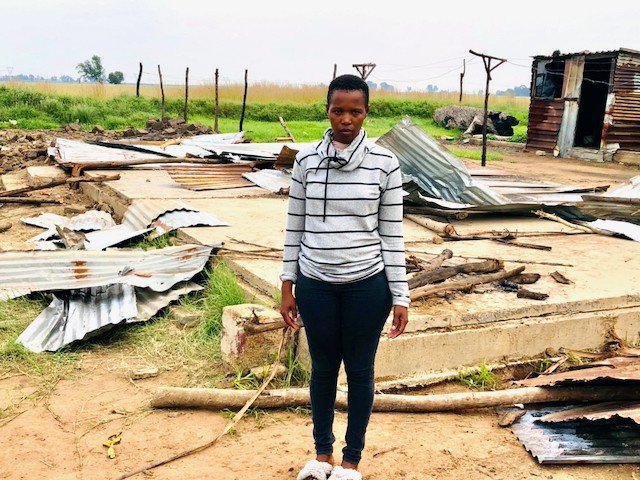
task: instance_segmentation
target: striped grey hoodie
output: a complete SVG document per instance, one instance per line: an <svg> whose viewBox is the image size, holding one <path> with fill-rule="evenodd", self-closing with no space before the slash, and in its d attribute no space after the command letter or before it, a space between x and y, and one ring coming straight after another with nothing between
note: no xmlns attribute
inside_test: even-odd
<svg viewBox="0 0 640 480"><path fill-rule="evenodd" d="M285 244L283 270L280 279L296 282L298 269L306 277L332 283L345 283L366 279L384 270L391 290L394 305L409 306L409 294L406 274L402 225L402 180L398 160L391 152L369 141L364 128L345 150L337 152L332 144L332 131L328 128L319 144L304 149L297 154L293 169Z"/></svg>

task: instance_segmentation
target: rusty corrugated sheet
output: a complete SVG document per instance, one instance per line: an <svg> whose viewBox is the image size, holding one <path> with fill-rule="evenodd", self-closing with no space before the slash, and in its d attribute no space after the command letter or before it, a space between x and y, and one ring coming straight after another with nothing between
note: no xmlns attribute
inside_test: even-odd
<svg viewBox="0 0 640 480"><path fill-rule="evenodd" d="M524 380L518 382L519 385L528 386L537 386L541 387L559 385L578 383L599 382L617 382L640 381L640 359L636 358L618 357L615 357L595 363L593 367L577 369L555 374L547 375L542 375L538 377Z"/></svg>
<svg viewBox="0 0 640 480"><path fill-rule="evenodd" d="M0 252L0 301L15 295L16 291L26 293L40 291L71 290L117 284L125 284L140 287L150 288L155 291L165 291L177 283L191 278L203 269L211 254L212 247L193 244L146 251L134 250L82 251L76 250L17 252Z"/></svg>
<svg viewBox="0 0 640 480"><path fill-rule="evenodd" d="M564 100L560 99L550 100L546 100L533 98L530 103L526 148L533 150L553 151L557 143L564 110Z"/></svg>
<svg viewBox="0 0 640 480"><path fill-rule="evenodd" d="M589 420L593 421L600 420L609 420L613 418L627 418L640 425L640 403L636 402L602 402L604 403L591 404L561 411L562 412L551 413L541 417L539 421L551 423L563 422L577 420Z"/></svg>
<svg viewBox="0 0 640 480"><path fill-rule="evenodd" d="M173 166L166 168L172 179L185 188L196 191L226 189L233 188L250 187L254 184L241 176L245 173L248 173L252 171L253 164L231 164L204 166Z"/></svg>
<svg viewBox="0 0 640 480"><path fill-rule="evenodd" d="M640 151L640 54L620 53L617 60L614 76L613 93L614 99L611 108L611 124L606 126L605 139L607 144L618 143L622 150Z"/></svg>

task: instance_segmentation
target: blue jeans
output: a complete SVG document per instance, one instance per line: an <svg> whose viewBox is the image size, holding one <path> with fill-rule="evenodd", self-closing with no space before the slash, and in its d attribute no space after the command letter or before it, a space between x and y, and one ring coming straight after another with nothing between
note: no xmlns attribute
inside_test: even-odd
<svg viewBox="0 0 640 480"><path fill-rule="evenodd" d="M310 391L313 421L313 434L317 454L332 455L335 438L333 434L334 405L340 364L344 361L348 385L348 424L342 458L351 464L359 464L364 446L366 431L373 405L374 391L374 361L382 329L392 307L392 298L384 271L367 279L350 283L336 284L311 279L299 274L296 286L297 304L305 327L312 364Z"/></svg>

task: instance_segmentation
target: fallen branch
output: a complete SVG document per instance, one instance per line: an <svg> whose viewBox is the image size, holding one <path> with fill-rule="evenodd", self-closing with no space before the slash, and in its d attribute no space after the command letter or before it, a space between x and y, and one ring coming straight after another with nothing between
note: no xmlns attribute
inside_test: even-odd
<svg viewBox="0 0 640 480"><path fill-rule="evenodd" d="M212 440L202 445L184 451L160 461L153 462L136 470L121 475L115 480L122 480L138 474L196 453L204 450L214 445L221 438L234 428L239 422L249 408L253 405L276 375L280 364L282 354L289 337L290 329L285 329L277 353L275 362L272 364L269 375L257 390L250 391L250 395L245 400L240 409L226 426L221 433Z"/></svg>
<svg viewBox="0 0 640 480"><path fill-rule="evenodd" d="M406 214L405 217L417 224L437 233L444 235L446 237L450 237L458 235L453 225L449 223L445 223L436 221L429 218L411 214Z"/></svg>
<svg viewBox="0 0 640 480"><path fill-rule="evenodd" d="M440 267L444 261L449 259L453 257L453 253L450 249L445 249L439 254L435 257L427 262L423 267L425 271L433 270Z"/></svg>
<svg viewBox="0 0 640 480"><path fill-rule="evenodd" d="M13 225L14 224L6 222L8 223L1 223L0 226L0 233L6 232L7 231L12 228Z"/></svg>
<svg viewBox="0 0 640 480"><path fill-rule="evenodd" d="M460 273L470 274L471 273L487 273L501 270L504 266L502 262L494 259L477 262L471 262L449 267L441 267L433 270L420 273L411 278L408 283L410 289L413 289L445 280Z"/></svg>
<svg viewBox="0 0 640 480"><path fill-rule="evenodd" d="M543 245L524 242L517 242L513 239L501 238L493 238L494 241L507 245L519 247L547 251L551 251L553 247L549 246Z"/></svg>
<svg viewBox="0 0 640 480"><path fill-rule="evenodd" d="M511 277L520 273L525 270L525 266L521 266L513 270L481 275L475 277L433 286L427 286L415 289L411 294L410 297L412 301L440 293L452 291L468 290L469 289L476 285L492 282Z"/></svg>
<svg viewBox="0 0 640 480"><path fill-rule="evenodd" d="M421 395L375 394L373 410L379 412L439 412L492 407L504 405L556 402L573 402L635 400L640 397L640 386L634 385L608 386L602 385L596 386L589 386L544 388L540 387L528 387L485 392L470 392ZM151 399L151 406L155 408L200 408L218 410L238 408L255 397L258 390L240 390L197 388L160 387ZM253 405L258 408L283 408L310 405L309 389L304 388L268 390L257 397ZM347 404L347 392L337 391L336 408L346 409Z"/></svg>
<svg viewBox="0 0 640 480"><path fill-rule="evenodd" d="M39 197L10 197L0 196L0 203L25 204L32 204L36 205L43 204L62 204L63 202L59 200L45 198ZM0 192L0 193L4 194L4 192Z"/></svg>
<svg viewBox="0 0 640 480"><path fill-rule="evenodd" d="M599 229L597 229L583 225L580 225L569 222L561 218L556 215L547 213L541 210L532 212L542 218L548 219L559 223L573 229L579 230L586 233L591 233L606 234L611 235L610 232L605 232Z"/></svg>
<svg viewBox="0 0 640 480"><path fill-rule="evenodd" d="M64 179L54 180L40 185L32 186L1 192L2 196L11 197L34 191L42 190L66 184L75 184L83 182L87 183L92 182L99 182L119 180L121 175L117 175L89 177L71 177Z"/></svg>
<svg viewBox="0 0 640 480"><path fill-rule="evenodd" d="M574 267L574 265L565 263L554 262L540 261L517 259L510 259L502 258L502 262L513 263L532 264L553 266ZM490 257L472 256L454 255L454 257L468 260L472 259L485 260L489 260L492 258ZM414 253L426 255L432 255L434 256L438 254L421 250L406 249L405 251L408 253Z"/></svg>

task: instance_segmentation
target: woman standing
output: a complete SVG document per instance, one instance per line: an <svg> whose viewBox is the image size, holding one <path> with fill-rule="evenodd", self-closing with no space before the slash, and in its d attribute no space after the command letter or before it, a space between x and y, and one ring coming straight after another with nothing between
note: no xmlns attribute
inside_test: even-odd
<svg viewBox="0 0 640 480"><path fill-rule="evenodd" d="M298 475L298 480L360 480L362 475L357 471L374 397L374 360L382 328L393 306L393 325L388 337L395 338L403 332L408 321L409 292L406 277L402 223L402 180L397 158L387 150L369 141L362 125L369 111L369 93L367 84L355 75L343 75L332 80L327 93L327 113L332 127L325 132L322 142L298 152L293 170L284 255L281 313L290 328L297 329L297 308L304 322L312 364L310 388L316 459L309 461ZM333 448L333 422L338 372L343 360L348 384L348 426L342 464L334 467ZM292 293L296 283L296 298Z"/></svg>

